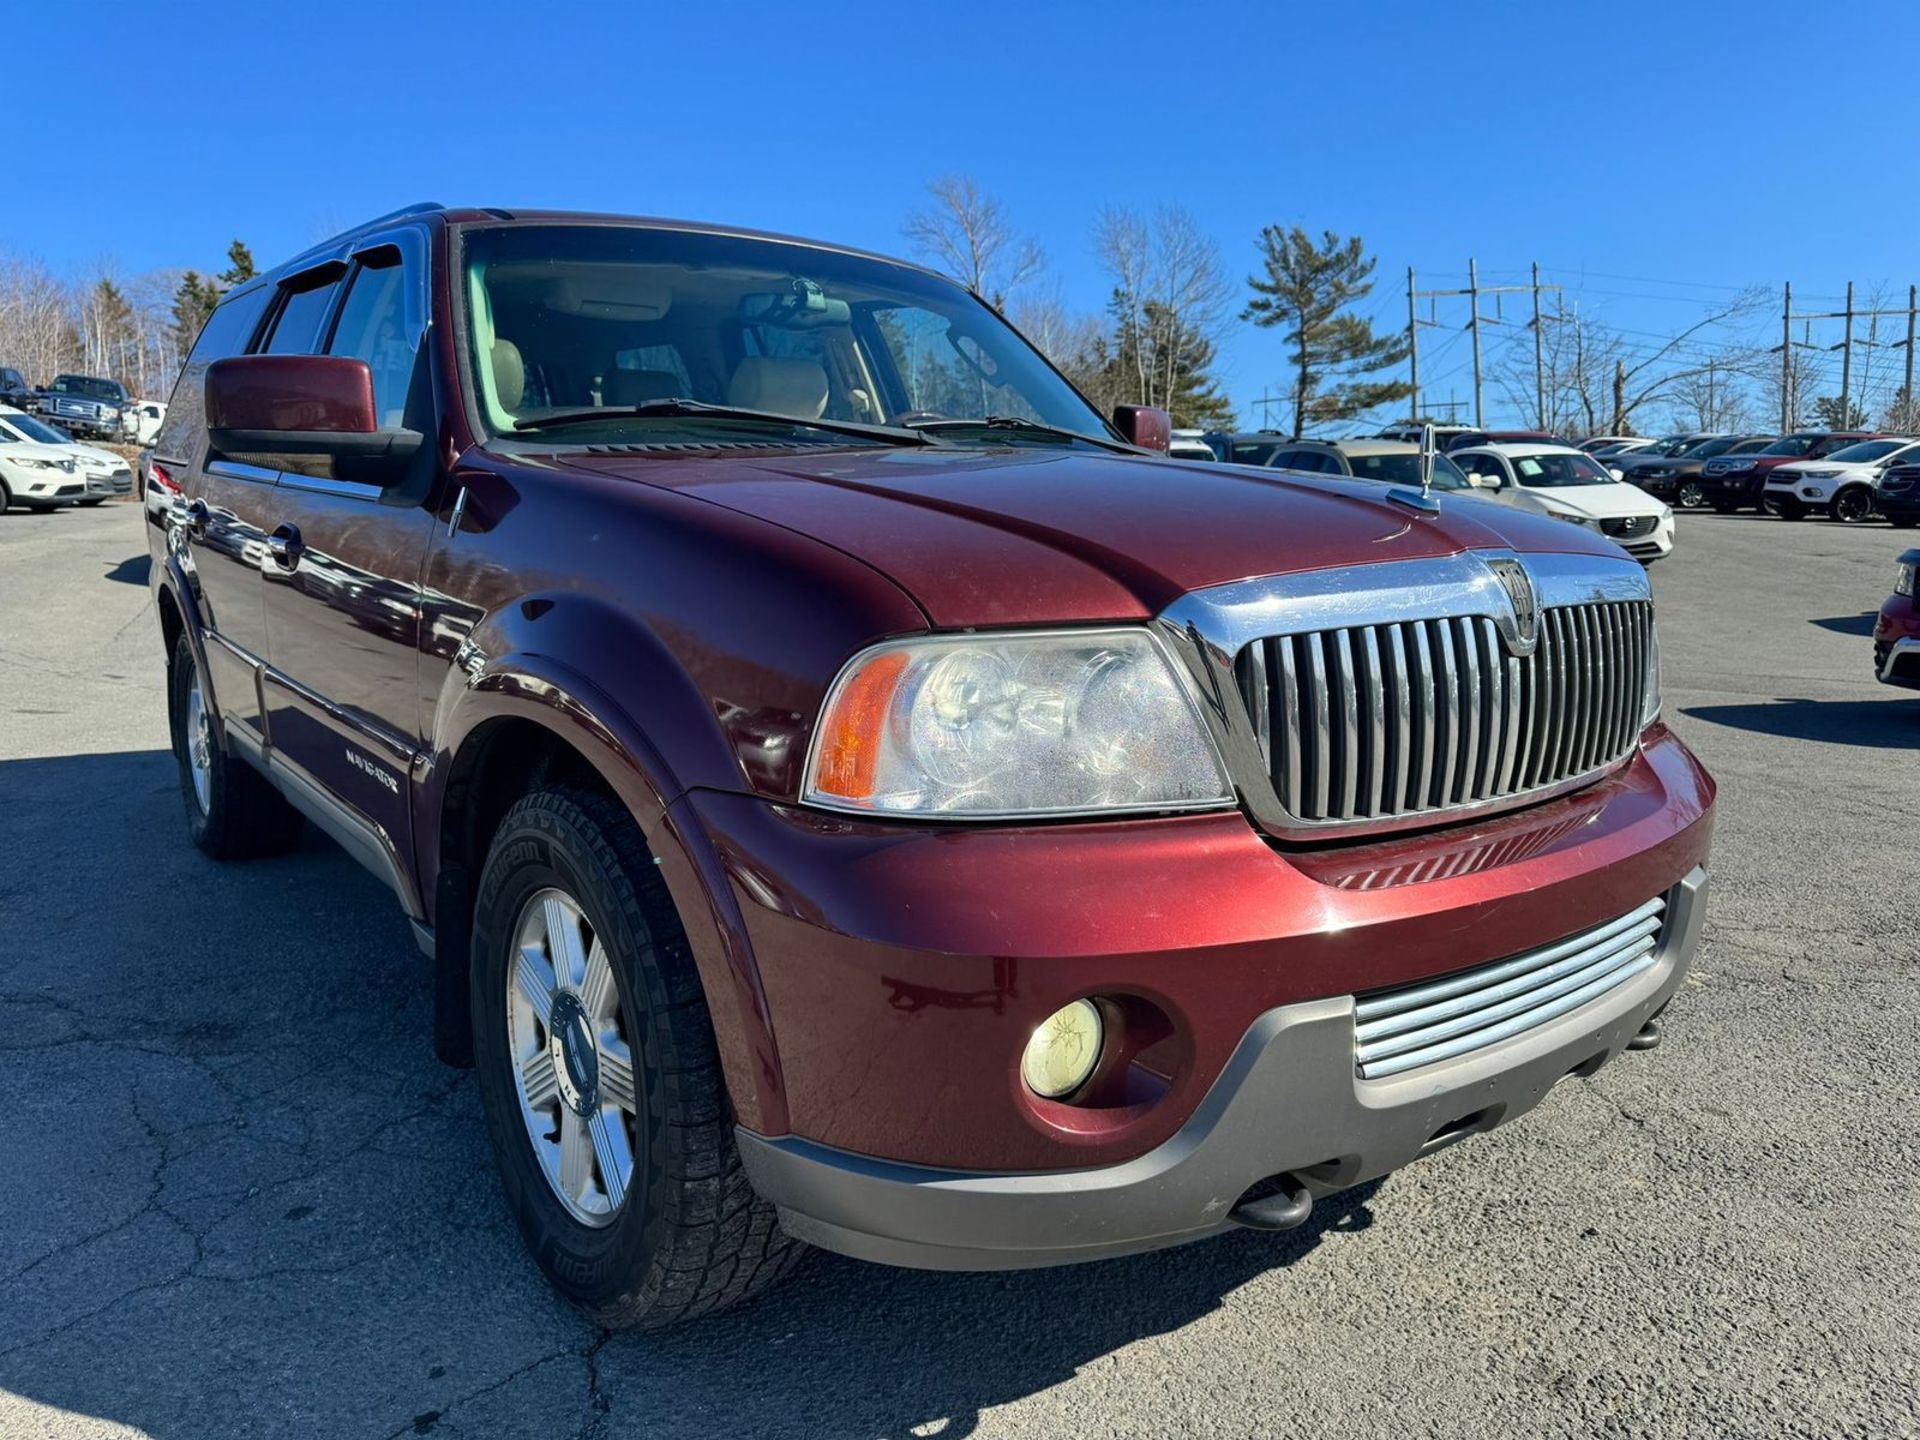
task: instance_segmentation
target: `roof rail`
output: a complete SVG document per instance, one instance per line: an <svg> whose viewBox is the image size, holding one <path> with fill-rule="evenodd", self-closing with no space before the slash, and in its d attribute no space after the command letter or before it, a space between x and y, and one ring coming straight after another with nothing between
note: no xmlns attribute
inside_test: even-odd
<svg viewBox="0 0 1920 1440"><path fill-rule="evenodd" d="M393 221L425 213L440 211L446 208L441 202L423 201L409 204L351 227L349 231L342 233L349 233Z"/></svg>

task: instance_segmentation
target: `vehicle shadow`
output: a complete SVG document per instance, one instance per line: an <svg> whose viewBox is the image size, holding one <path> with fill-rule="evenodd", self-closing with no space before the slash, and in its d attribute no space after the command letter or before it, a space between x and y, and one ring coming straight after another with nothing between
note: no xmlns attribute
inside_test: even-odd
<svg viewBox="0 0 1920 1440"><path fill-rule="evenodd" d="M1871 637L1876 624L1878 612L1868 611L1858 615L1833 617L1813 620L1809 623L1831 632L1858 637Z"/></svg>
<svg viewBox="0 0 1920 1440"><path fill-rule="evenodd" d="M151 571L151 554L143 553L120 562L105 573L104 578L109 581L144 587L148 585Z"/></svg>
<svg viewBox="0 0 1920 1440"><path fill-rule="evenodd" d="M312 834L287 858L221 866L187 843L172 757L159 751L0 762L0 853L34 855L33 872L0 869L0 1278L0 1391L172 1440L220 1436L553 1433L969 1435L992 1409L1061 1383L1138 1339L1175 1330L1228 1305L1235 1289L1370 1225L1375 1183L1323 1201L1305 1227L1283 1236L1238 1231L1185 1249L1065 1269L1001 1274L908 1273L816 1253L782 1288L743 1310L661 1333L605 1335L548 1290L525 1254L497 1186L471 1075L441 1067L430 1054L430 976L390 895L329 842Z"/></svg>
<svg viewBox="0 0 1920 1440"><path fill-rule="evenodd" d="M1832 701L1785 698L1772 702L1684 707L1681 713L1707 722L1779 737L1879 749L1920 749L1920 703L1913 699Z"/></svg>

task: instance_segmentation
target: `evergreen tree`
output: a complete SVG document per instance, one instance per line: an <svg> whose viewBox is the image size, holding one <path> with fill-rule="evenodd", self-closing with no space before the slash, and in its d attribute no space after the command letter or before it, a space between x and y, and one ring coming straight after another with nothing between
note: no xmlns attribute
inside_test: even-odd
<svg viewBox="0 0 1920 1440"><path fill-rule="evenodd" d="M227 251L229 266L218 278L221 290L230 289L255 277L258 272L250 249L241 239L235 237Z"/></svg>
<svg viewBox="0 0 1920 1440"><path fill-rule="evenodd" d="M173 327L177 353L183 357L189 353L203 326L217 304L221 292L217 283L189 269L176 290L172 306Z"/></svg>
<svg viewBox="0 0 1920 1440"><path fill-rule="evenodd" d="M1267 226L1260 237L1264 274L1248 278L1253 295L1242 315L1259 326L1283 328L1295 354L1292 394L1294 407L1293 434L1298 439L1308 426L1350 419L1370 409L1408 397L1412 388L1403 381L1366 378L1406 360L1407 343L1403 335L1376 335L1370 321L1351 310L1372 291L1375 261L1364 253L1361 239L1325 231L1319 245L1302 229Z"/></svg>
<svg viewBox="0 0 1920 1440"><path fill-rule="evenodd" d="M1844 406L1839 396L1824 396L1816 399L1813 407L1818 424L1824 428L1837 431L1854 431L1868 429L1869 419L1867 411L1858 401L1849 397Z"/></svg>

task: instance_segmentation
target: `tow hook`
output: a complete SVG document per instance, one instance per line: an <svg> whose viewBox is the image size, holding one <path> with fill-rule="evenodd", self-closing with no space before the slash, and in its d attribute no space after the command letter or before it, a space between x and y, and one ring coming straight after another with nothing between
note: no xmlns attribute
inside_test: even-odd
<svg viewBox="0 0 1920 1440"><path fill-rule="evenodd" d="M1632 1039L1627 1044L1626 1049L1630 1051L1646 1051L1654 1049L1660 1044L1662 1037L1661 1028L1657 1020L1649 1019Z"/></svg>
<svg viewBox="0 0 1920 1440"><path fill-rule="evenodd" d="M1311 1212L1313 1202L1312 1195L1294 1174L1284 1173L1265 1183L1275 1187L1271 1192L1240 1201L1230 1213L1230 1219L1246 1227L1269 1231L1286 1231L1296 1228L1306 1221Z"/></svg>

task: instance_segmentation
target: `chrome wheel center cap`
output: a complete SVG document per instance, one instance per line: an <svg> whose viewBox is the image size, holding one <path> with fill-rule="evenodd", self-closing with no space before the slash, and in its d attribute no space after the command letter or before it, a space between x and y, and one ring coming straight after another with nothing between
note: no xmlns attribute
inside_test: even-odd
<svg viewBox="0 0 1920 1440"><path fill-rule="evenodd" d="M561 992L555 997L551 1013L548 1042L561 1100L577 1114L588 1115L598 1108L599 1065L596 1045L586 1012L578 997L571 992Z"/></svg>

